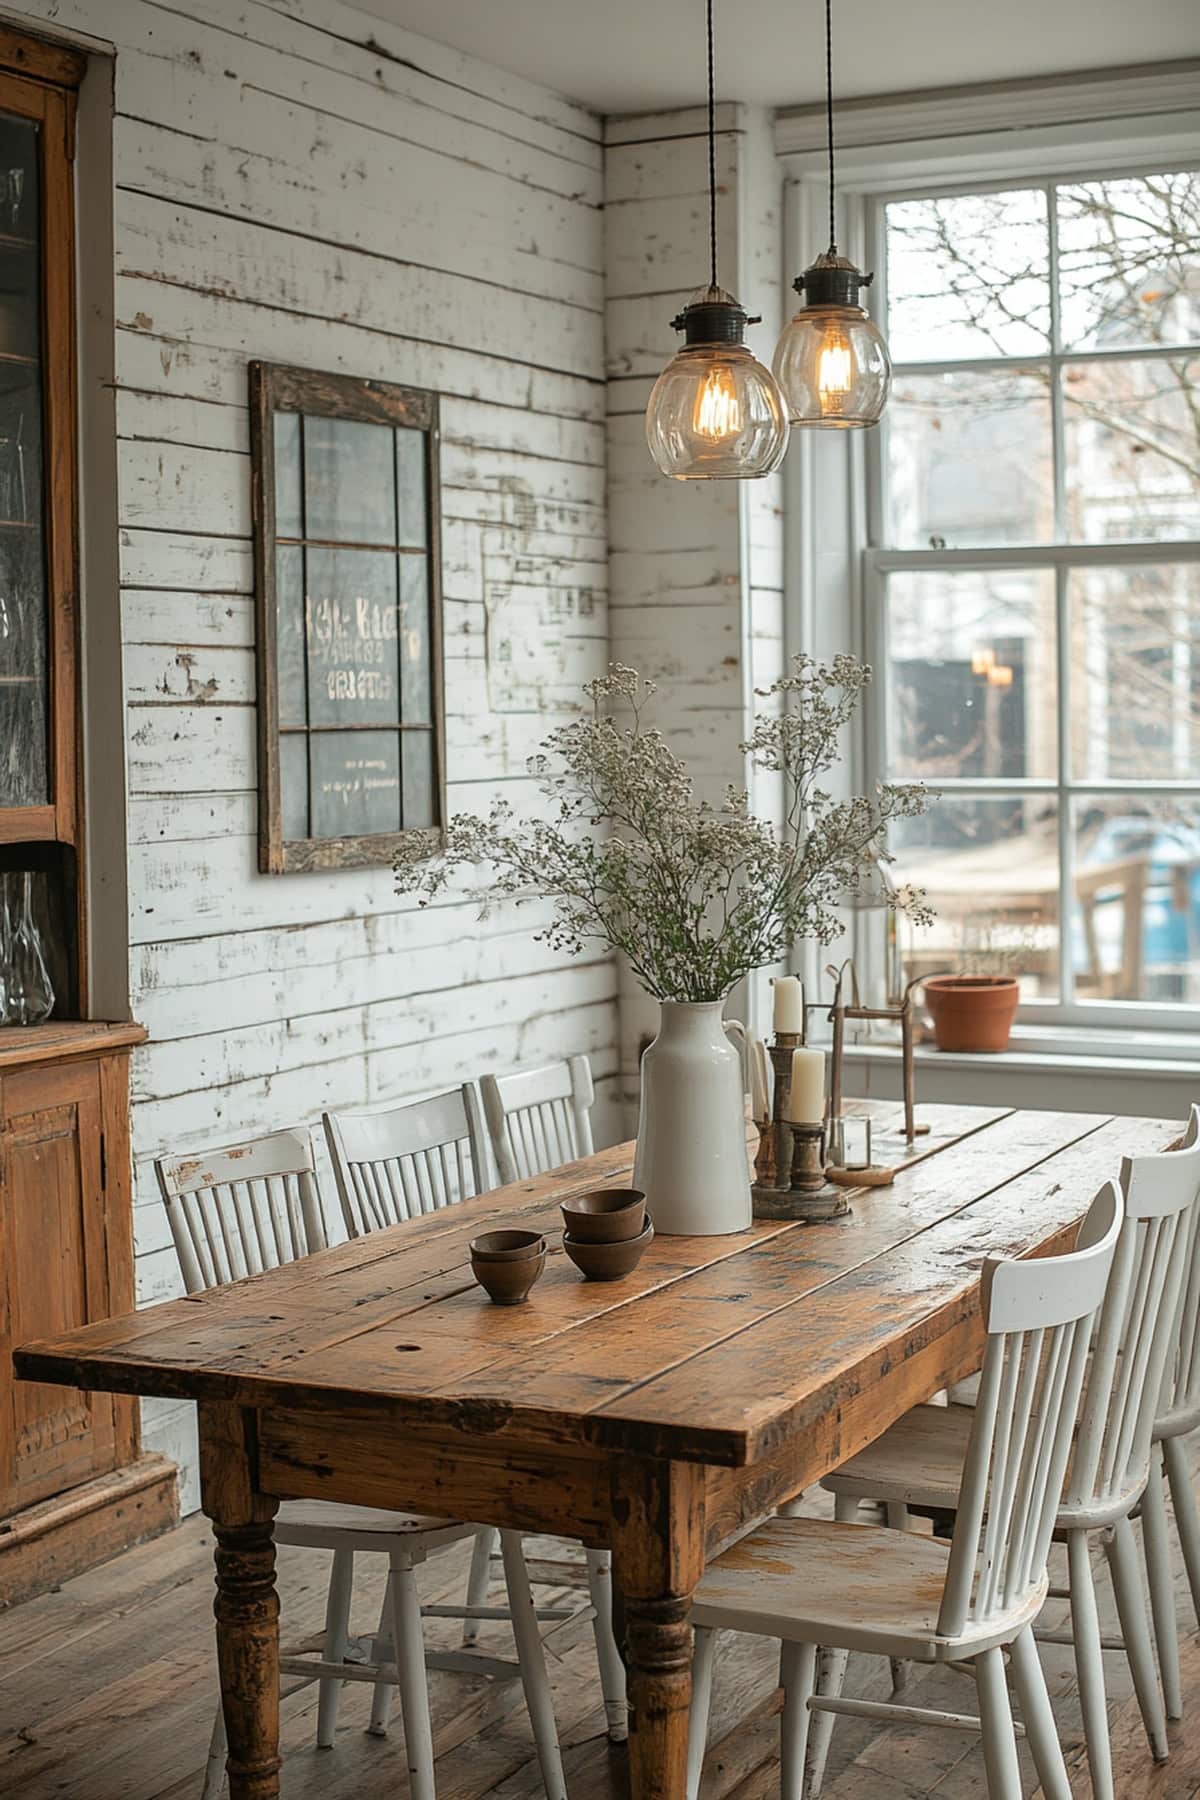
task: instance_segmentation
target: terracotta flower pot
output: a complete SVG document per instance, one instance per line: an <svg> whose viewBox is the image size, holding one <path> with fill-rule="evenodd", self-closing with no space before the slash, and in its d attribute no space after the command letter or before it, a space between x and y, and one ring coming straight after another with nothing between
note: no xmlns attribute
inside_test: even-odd
<svg viewBox="0 0 1200 1800"><path fill-rule="evenodd" d="M932 977L924 983L925 1002L931 1016L937 1047L944 1051L989 1052L1002 1051L1007 1047L1019 1000L1019 984L1015 978L996 976L941 975Z"/></svg>

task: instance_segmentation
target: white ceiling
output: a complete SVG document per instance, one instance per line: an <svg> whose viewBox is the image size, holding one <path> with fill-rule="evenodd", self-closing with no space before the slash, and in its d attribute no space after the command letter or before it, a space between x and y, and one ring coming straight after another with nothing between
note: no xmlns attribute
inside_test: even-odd
<svg viewBox="0 0 1200 1800"><path fill-rule="evenodd" d="M835 10L836 91L847 97L1200 55L1200 6L1193 0L886 0L839 0ZM703 0L357 0L362 9L569 95L606 114L689 105L702 97L704 85ZM777 106L819 99L823 81L823 8L818 0L716 0L719 97Z"/></svg>

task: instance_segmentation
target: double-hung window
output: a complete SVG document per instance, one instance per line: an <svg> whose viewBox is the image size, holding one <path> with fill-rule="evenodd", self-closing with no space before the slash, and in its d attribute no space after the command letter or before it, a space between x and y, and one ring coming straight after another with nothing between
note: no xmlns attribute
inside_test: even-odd
<svg viewBox="0 0 1200 1800"><path fill-rule="evenodd" d="M1075 1024L1132 1018L1194 1026L1200 1016L1200 172L1175 164L1167 168L887 194L868 206L880 286L872 309L885 327L895 366L892 400L868 451L869 536L864 585L868 649L878 673L872 756L881 777L926 780L942 797L894 842L896 880L924 886L939 914L935 926L903 940L909 975L965 965L1019 973L1028 1017Z"/></svg>

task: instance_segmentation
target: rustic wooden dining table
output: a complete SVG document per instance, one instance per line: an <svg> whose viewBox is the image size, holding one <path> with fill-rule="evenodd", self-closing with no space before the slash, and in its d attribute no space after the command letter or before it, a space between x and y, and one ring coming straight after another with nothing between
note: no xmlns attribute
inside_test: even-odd
<svg viewBox="0 0 1200 1800"><path fill-rule="evenodd" d="M231 1800L272 1800L280 1792L278 1634L272 1520L281 1499L316 1498L410 1510L572 1537L610 1549L624 1613L631 1710L630 1783L633 1800L683 1800L691 1673L690 1596L711 1553L876 1437L908 1407L979 1366L979 1271L985 1254L1050 1253L1066 1244L1100 1181L1118 1172L1122 1156L1167 1148L1180 1134L1178 1122L939 1105L918 1109L929 1134L904 1147L899 1107L871 1104L877 1159L903 1164L893 1186L853 1192L850 1216L821 1225L762 1222L735 1236L657 1238L634 1274L614 1283L583 1282L553 1239L545 1274L524 1306L496 1309L471 1280L467 1244L499 1218L556 1232L558 1200L590 1187L629 1181L630 1144L229 1286L22 1346L14 1360L22 1378L92 1389L198 1401L203 1508L214 1524L218 1658L227 1726Z"/></svg>

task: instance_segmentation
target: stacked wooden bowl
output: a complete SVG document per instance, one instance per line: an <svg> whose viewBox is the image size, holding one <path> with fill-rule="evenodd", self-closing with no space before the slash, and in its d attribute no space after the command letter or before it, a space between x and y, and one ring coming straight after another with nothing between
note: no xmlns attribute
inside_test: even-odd
<svg viewBox="0 0 1200 1800"><path fill-rule="evenodd" d="M654 1236L653 1225L646 1211L645 1195L638 1189L601 1189L578 1195L560 1205L564 1223L563 1247L568 1257L588 1280L617 1280L634 1271Z"/></svg>

